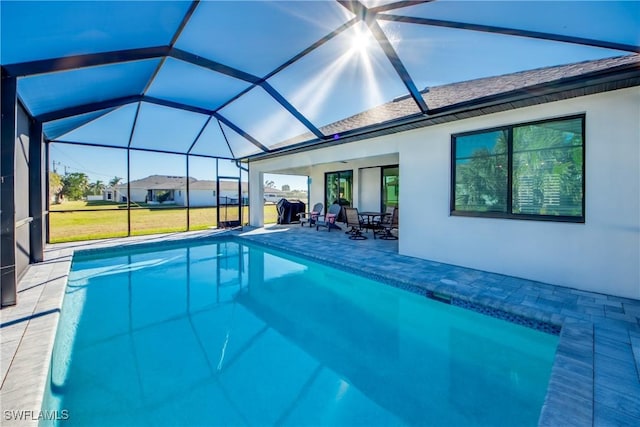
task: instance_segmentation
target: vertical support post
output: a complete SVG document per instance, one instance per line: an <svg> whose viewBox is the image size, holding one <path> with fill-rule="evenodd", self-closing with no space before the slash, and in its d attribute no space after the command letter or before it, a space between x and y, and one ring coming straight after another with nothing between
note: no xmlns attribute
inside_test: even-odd
<svg viewBox="0 0 640 427"><path fill-rule="evenodd" d="M30 263L36 263L44 261L44 243L43 239L44 231L44 219L43 215L44 207L44 176L42 123L32 119L30 127L29 148L29 216L33 218L30 227Z"/></svg>
<svg viewBox="0 0 640 427"><path fill-rule="evenodd" d="M250 223L251 215L252 204L251 206L250 175L251 173L250 168L250 164L251 163L247 162L246 174L247 182L247 225L251 224ZM264 215L264 205L262 205L262 211Z"/></svg>
<svg viewBox="0 0 640 427"><path fill-rule="evenodd" d="M127 236L131 236L131 203L130 174L130 157L131 149L127 147L127 222L128 232Z"/></svg>
<svg viewBox="0 0 640 427"><path fill-rule="evenodd" d="M242 190L242 175L241 170L238 166L238 211L239 209L238 216L238 223L239 221L238 227L239 225L242 229L243 222L242 224L242 209L243 205Z"/></svg>
<svg viewBox="0 0 640 427"><path fill-rule="evenodd" d="M220 199L221 201L220 192L220 185L219 178L220 180L219 167L219 158L216 158L216 228L220 228Z"/></svg>
<svg viewBox="0 0 640 427"><path fill-rule="evenodd" d="M127 236L131 236L131 206L130 171L130 160L131 146L138 119L141 106L141 102L138 102L134 119L133 126L132 126L127 147L127 227L128 231Z"/></svg>
<svg viewBox="0 0 640 427"><path fill-rule="evenodd" d="M16 244L15 235L15 162L17 100L17 79L7 75L3 67L1 71L0 104L0 298L2 307L16 304L17 300Z"/></svg>
<svg viewBox="0 0 640 427"><path fill-rule="evenodd" d="M187 153L186 158L186 192L185 197L187 209L187 216L186 220L187 230L188 232L190 229L190 190L189 167L189 157L190 157Z"/></svg>
<svg viewBox="0 0 640 427"><path fill-rule="evenodd" d="M44 161L45 169L45 178L44 182L45 188L45 202L46 210L44 214L44 222L46 233L46 237L45 241L47 244L50 243L50 216L49 211L51 198L49 181L50 177L49 173L50 147L50 142L44 142L45 148L45 163Z"/></svg>

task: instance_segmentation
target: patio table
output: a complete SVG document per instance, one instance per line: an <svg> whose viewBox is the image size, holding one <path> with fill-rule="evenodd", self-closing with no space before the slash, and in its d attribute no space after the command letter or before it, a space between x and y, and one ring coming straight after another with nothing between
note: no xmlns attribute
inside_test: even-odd
<svg viewBox="0 0 640 427"><path fill-rule="evenodd" d="M374 240L376 231L380 229L379 225L383 220L385 216L390 215L385 212L367 211L363 211L358 214L363 217L367 216L367 220L364 226L367 230L372 229L374 236ZM379 216L379 220L376 224L375 218Z"/></svg>

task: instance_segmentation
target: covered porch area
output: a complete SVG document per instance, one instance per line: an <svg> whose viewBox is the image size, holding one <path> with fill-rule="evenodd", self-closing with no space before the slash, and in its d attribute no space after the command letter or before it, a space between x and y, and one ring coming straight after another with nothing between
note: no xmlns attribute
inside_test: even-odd
<svg viewBox="0 0 640 427"><path fill-rule="evenodd" d="M264 174L276 174L306 176L308 181L308 209L318 203L323 203L323 213L325 213L330 205L336 203L346 207L355 207L361 212L384 212L387 207L400 207L400 177L399 156L398 152L374 155L368 155L364 151L362 157L353 157L353 151L342 149L323 154L324 149L314 153L312 158L309 154L288 156L250 164L250 202L258 204L262 197ZM264 211L259 209L251 209L249 225L259 227L265 224Z"/></svg>

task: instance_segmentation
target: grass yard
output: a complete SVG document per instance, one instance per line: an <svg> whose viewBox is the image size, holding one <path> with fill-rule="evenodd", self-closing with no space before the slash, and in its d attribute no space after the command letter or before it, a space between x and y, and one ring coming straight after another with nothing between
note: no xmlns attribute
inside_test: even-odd
<svg viewBox="0 0 640 427"><path fill-rule="evenodd" d="M127 209L127 203L121 203L105 201L66 201L60 204L52 204L48 207L50 212L63 212L77 210L92 210ZM132 207L137 205L132 204Z"/></svg>
<svg viewBox="0 0 640 427"><path fill-rule="evenodd" d="M71 201L58 205L52 205L49 210L50 232L50 242L53 243L127 236L127 212L126 205L110 202L95 202ZM139 235L181 231L187 231L187 209L180 207L150 207L144 206L136 207L132 205L131 214L131 235ZM212 207L190 208L190 230L200 230L217 227L217 207ZM275 223L277 219L276 205L266 204L264 208L265 224ZM227 218L232 219L237 218L237 208L229 207L226 212ZM244 207L243 221L248 219L248 207ZM221 219L225 218L225 209L222 207Z"/></svg>

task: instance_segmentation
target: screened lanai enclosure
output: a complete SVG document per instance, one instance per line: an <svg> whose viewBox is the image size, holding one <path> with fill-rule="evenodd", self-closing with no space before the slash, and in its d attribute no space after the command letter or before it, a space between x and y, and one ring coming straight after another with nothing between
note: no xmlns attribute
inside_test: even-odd
<svg viewBox="0 0 640 427"><path fill-rule="evenodd" d="M13 1L1 3L2 124L0 173L2 306L16 303L16 282L29 264L43 261L43 246L52 239L50 222L70 220L72 215L57 208L61 201L91 214L90 224L111 230L109 236L128 236L158 230L147 224L172 224L162 231L177 231L247 223L250 200L262 200L262 188L252 176L252 162L356 141L473 115L497 102L516 104L532 92L517 86L503 86L449 95L443 88L466 81L585 61L603 60L639 53L640 14L637 1L558 1L358 1ZM591 68L588 75L578 67L539 94L582 87L586 82L619 88L637 85L638 71L636 61L621 61L613 67Z"/></svg>

